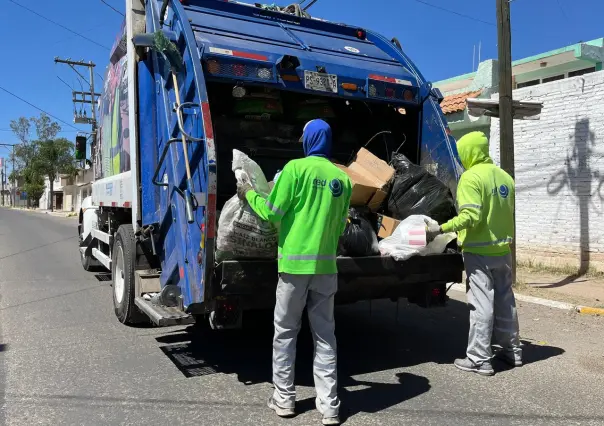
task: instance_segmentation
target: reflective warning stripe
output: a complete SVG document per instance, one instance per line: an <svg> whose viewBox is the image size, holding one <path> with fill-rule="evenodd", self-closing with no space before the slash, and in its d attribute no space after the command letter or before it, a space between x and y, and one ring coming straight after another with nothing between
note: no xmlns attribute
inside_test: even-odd
<svg viewBox="0 0 604 426"><path fill-rule="evenodd" d="M499 244L506 243L511 244L514 240L510 237L507 238L489 242L485 242L465 243L464 241L463 247L485 247Z"/></svg>
<svg viewBox="0 0 604 426"><path fill-rule="evenodd" d="M218 48L214 47L210 47L209 50L211 53L242 58L249 59L264 61L268 61L268 57L265 55L250 52L240 51L234 51L234 50Z"/></svg>
<svg viewBox="0 0 604 426"><path fill-rule="evenodd" d="M391 77L383 76L374 74L370 74L372 75L369 75L369 79L380 81L402 85L412 86L412 84L410 81L406 80L399 79Z"/></svg>
<svg viewBox="0 0 604 426"><path fill-rule="evenodd" d="M482 207L481 205L473 204L466 204L462 205L458 208L461 210L465 208L469 208L482 209Z"/></svg>
<svg viewBox="0 0 604 426"><path fill-rule="evenodd" d="M267 200L265 203L266 206L273 212L278 214L282 216L285 214L282 210L275 206Z"/></svg>
<svg viewBox="0 0 604 426"><path fill-rule="evenodd" d="M281 259L286 258L286 260L295 261L306 261L319 260L317 261L325 260L327 261L332 260L336 260L338 256L334 255L289 255L285 258L282 254L278 254L278 259Z"/></svg>

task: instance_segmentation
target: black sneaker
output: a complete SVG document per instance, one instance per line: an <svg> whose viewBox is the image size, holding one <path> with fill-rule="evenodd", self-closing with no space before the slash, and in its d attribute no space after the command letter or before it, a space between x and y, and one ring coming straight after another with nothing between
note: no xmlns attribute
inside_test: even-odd
<svg viewBox="0 0 604 426"><path fill-rule="evenodd" d="M294 408L284 408L277 405L272 396L268 399L268 400L267 404L268 408L272 409L279 417L286 418L294 417L295 416L295 412Z"/></svg>
<svg viewBox="0 0 604 426"><path fill-rule="evenodd" d="M456 359L454 363L455 367L463 371L469 372L473 372L485 376L493 376L495 373L490 362L485 362L479 365L476 364L467 358L462 359Z"/></svg>

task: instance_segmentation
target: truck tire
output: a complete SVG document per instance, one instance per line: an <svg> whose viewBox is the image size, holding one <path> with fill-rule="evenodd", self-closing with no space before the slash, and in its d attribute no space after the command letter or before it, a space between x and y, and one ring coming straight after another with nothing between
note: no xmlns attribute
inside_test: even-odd
<svg viewBox="0 0 604 426"><path fill-rule="evenodd" d="M136 245L134 233L132 225L121 225L115 235L112 253L112 264L113 292L113 298L115 314L120 322L124 324L131 325L143 323L149 321L146 317L138 308L134 302L135 295L134 270L134 265L136 250Z"/></svg>

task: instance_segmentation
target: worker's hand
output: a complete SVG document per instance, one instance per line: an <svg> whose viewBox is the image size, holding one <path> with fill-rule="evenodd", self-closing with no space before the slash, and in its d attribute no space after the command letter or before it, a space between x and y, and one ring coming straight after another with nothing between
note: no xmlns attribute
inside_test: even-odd
<svg viewBox="0 0 604 426"><path fill-rule="evenodd" d="M427 221L425 221L426 225L426 240L427 244L431 243L437 236L442 234L443 233L440 225L432 223L432 224Z"/></svg>
<svg viewBox="0 0 604 426"><path fill-rule="evenodd" d="M241 184L237 183L237 194L239 199L242 200L246 200L246 194L253 189L252 185L248 182Z"/></svg>

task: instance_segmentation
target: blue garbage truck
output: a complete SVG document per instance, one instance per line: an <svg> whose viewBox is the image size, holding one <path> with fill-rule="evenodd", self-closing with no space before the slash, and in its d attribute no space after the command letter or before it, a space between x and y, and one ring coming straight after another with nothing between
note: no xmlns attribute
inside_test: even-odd
<svg viewBox="0 0 604 426"><path fill-rule="evenodd" d="M247 311L273 308L278 277L276 259L219 259L216 255L217 219L222 206L236 193L236 181L230 166L234 148L254 158L269 179L290 160L303 156L299 139L304 125L310 118L324 117L334 129L334 159L345 165L356 152L370 142L373 153L386 161L394 150L427 169L454 192L461 170L453 139L439 105L443 95L426 80L398 43L366 28L330 22L312 16L298 5L279 7L225 0L127 0L125 20L114 44L98 104L97 127L91 152L94 175L91 196L83 201L78 224L80 258L85 270L101 267L111 270L114 308L118 320L127 325L150 320L159 326L199 322L209 323L214 329L239 326ZM461 281L463 266L460 253L445 253L399 261L387 256L338 257L339 280L338 303L352 303L364 300L405 298L424 307L446 303L446 283Z"/></svg>

